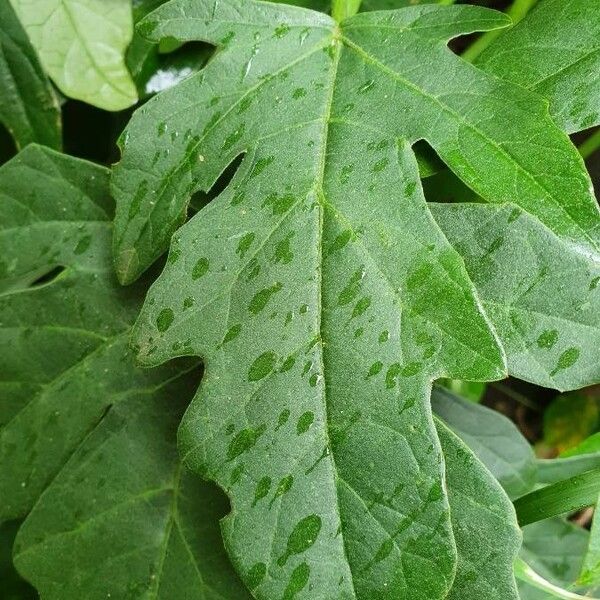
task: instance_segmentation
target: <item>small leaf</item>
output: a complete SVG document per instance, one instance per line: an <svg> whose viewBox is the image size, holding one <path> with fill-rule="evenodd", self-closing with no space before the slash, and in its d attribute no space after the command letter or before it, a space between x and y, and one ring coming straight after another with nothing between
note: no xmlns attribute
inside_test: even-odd
<svg viewBox="0 0 600 600"><path fill-rule="evenodd" d="M107 110L117 111L128 107L137 101L137 92L124 63L124 53L133 36L133 26L130 0L99 1L95 0L10 0L40 57L41 61L49 75L63 93L68 96Z"/></svg>
<svg viewBox="0 0 600 600"><path fill-rule="evenodd" d="M50 147L59 149L61 145L61 120L59 107L51 86L39 63L38 59L8 0L0 0L0 121L12 135L19 149L31 142L38 142Z"/></svg>
<svg viewBox="0 0 600 600"><path fill-rule="evenodd" d="M462 399L458 396L442 388L434 387L432 395L432 406L434 411L462 440L475 454L500 483L512 499L531 491L536 481L536 466L535 457L530 445L512 422L498 412Z"/></svg>
<svg viewBox="0 0 600 600"><path fill-rule="evenodd" d="M576 456L594 454L600 454L600 433L595 433L582 441L575 447L561 453L561 457L566 458Z"/></svg>
<svg viewBox="0 0 600 600"><path fill-rule="evenodd" d="M574 590L589 540L589 533L584 529L568 521L557 518L553 518L526 526L523 530L523 545L520 556L534 571L545 580L556 586L570 591ZM545 592L519 579L519 590L522 600L551 600L556 597L548 593L548 588Z"/></svg>

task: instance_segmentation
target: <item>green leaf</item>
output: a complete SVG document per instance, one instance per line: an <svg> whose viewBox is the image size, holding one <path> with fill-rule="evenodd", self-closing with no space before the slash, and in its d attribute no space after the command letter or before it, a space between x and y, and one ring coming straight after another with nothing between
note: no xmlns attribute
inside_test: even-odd
<svg viewBox="0 0 600 600"><path fill-rule="evenodd" d="M47 599L149 597L169 600L182 597L201 600L207 598L239 600L250 598L228 563L222 543L218 521L227 511L227 503L217 491L182 467L177 455L175 433L189 394L189 381L180 380L165 384L160 392L141 394L119 403L88 436L43 494L20 529L15 545L15 566Z"/></svg>
<svg viewBox="0 0 600 600"><path fill-rule="evenodd" d="M61 123L59 107L51 86L40 65L37 57L8 0L0 0L0 121L8 130L16 142L17 148L21 148L32 142L38 142L53 148L61 148Z"/></svg>
<svg viewBox="0 0 600 600"><path fill-rule="evenodd" d="M587 454L565 458L547 459L542 459L538 460L538 483L551 484L555 483L600 467L600 452Z"/></svg>
<svg viewBox="0 0 600 600"><path fill-rule="evenodd" d="M600 365L596 352L600 344L600 263L581 246L555 235L536 218L512 204L497 206L478 204L431 204L430 209L450 242L461 255L488 316L492 321L507 353L509 370L512 375L543 386L564 390L590 385L600 380Z"/></svg>
<svg viewBox="0 0 600 600"><path fill-rule="evenodd" d="M517 499L514 504L521 525L525 525L554 516L574 512L595 504L600 496L600 469L595 469L556 483L530 493Z"/></svg>
<svg viewBox="0 0 600 600"><path fill-rule="evenodd" d="M10 0L40 57L41 61L49 75L62 92L68 96L107 110L121 110L135 103L137 99L136 89L124 63L124 53L133 36L133 25L130 0L112 0L108 1L88 0Z"/></svg>
<svg viewBox="0 0 600 600"><path fill-rule="evenodd" d="M24 516L34 507L17 539L16 563L21 573L37 586L43 597L61 600L114 597L197 598L241 599L249 597L228 564L219 536L217 518L227 510L222 496L182 468L176 449L175 430L197 380L186 375L197 366L189 361L147 372L134 365L128 347L130 325L144 290L142 285L123 290L113 276L110 251L112 202L108 193L108 170L31 144L0 170L0 255L3 261L0 276L0 391L3 400L0 420L0 520Z"/></svg>
<svg viewBox="0 0 600 600"><path fill-rule="evenodd" d="M567 521L555 518L528 525L523 530L523 546L521 552L521 556L538 574L551 583L565 589L572 589L579 574L589 539L589 532ZM519 590L522 600L551 600L556 597L546 592L534 588L529 584L519 581Z"/></svg>
<svg viewBox="0 0 600 600"><path fill-rule="evenodd" d="M583 162L564 134L554 126L541 99L517 87L480 72L449 51L444 42L457 34L506 26L508 17L471 6L441 7L432 5L356 15L338 27L325 15L282 6L245 2L238 8L236 0L218 4L213 16L212 0L190 4L183 0L161 7L143 23L144 32L155 40L170 36L182 41L202 39L225 47L209 66L138 112L122 140L123 158L112 179L118 203L115 246L117 271L123 283L133 280L166 249L171 235L183 221L191 193L209 188L231 160L246 151L245 165L274 156L286 143L292 130L304 135L321 120L327 124L308 139L314 145L302 148L302 188L314 182L323 152L339 146L348 152L361 140L370 162L359 170L349 155L344 165L325 164L323 179L338 190L364 179L368 168L385 177L390 144L403 137L410 142L425 138L445 162L482 197L493 202L515 201L554 230L598 256L598 209ZM194 107L202 106L202 115L190 121L188 113L198 114ZM242 16L253 19L254 28L240 23ZM376 145L369 152L364 143ZM388 150L376 147L387 142ZM507 130L505 122L517 124ZM333 166L345 172L332 173Z"/></svg>
<svg viewBox="0 0 600 600"><path fill-rule="evenodd" d="M486 71L535 91L550 101L550 110L553 117L560 126L570 133L600 124L600 79L597 75L600 70L600 20L598 16L600 5L597 0L542 0L518 25L504 33L479 56L475 63Z"/></svg>
<svg viewBox="0 0 600 600"><path fill-rule="evenodd" d="M434 412L456 433L484 464L499 482L512 499L531 491L536 481L536 465L534 453L527 441L510 420L497 412L465 400L443 388L434 387L431 400Z"/></svg>
<svg viewBox="0 0 600 600"><path fill-rule="evenodd" d="M456 379L442 379L438 381L439 385L444 387L461 397L475 403L479 403L482 399L486 390L486 383L482 382L472 382Z"/></svg>
<svg viewBox="0 0 600 600"><path fill-rule="evenodd" d="M512 567L521 545L521 533L517 523L513 507L505 493L491 474L462 441L444 425L437 420L437 427L445 459L449 504L453 519L458 558L456 578L446 600L519 599Z"/></svg>
<svg viewBox="0 0 600 600"><path fill-rule="evenodd" d="M281 598L316 582L323 597L372 597L445 598L452 584L457 554L447 502L442 476L442 458L427 402L432 379L442 376L479 380L503 376L503 357L459 258L437 228L424 200L410 143L422 138L483 197L496 203L514 199L593 254L599 215L580 156L551 120L539 97L477 71L446 49L447 40L459 34L507 25L504 15L473 7L415 7L389 13L363 13L337 25L323 14L248 1L183 1L163 5L139 26L152 39L205 40L221 48L203 71L156 97L137 112L122 138L123 157L112 178L118 205L115 242L117 269L122 281L131 281L161 254L184 217L191 193L209 189L236 157L244 155L229 187L174 235L166 269L149 294L134 334L141 362L152 366L181 355L200 355L206 360L207 375L183 422L179 437L186 465L219 483L232 498L232 514L224 521L224 534L234 565L258 598Z"/></svg>

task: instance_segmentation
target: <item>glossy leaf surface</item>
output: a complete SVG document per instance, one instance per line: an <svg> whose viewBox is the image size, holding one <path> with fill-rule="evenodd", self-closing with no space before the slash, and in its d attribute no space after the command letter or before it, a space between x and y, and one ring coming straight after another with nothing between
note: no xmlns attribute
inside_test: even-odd
<svg viewBox="0 0 600 600"><path fill-rule="evenodd" d="M332 156L347 154L337 176L326 163L323 181L337 178L336 189L354 186L357 179L365 179L352 162L349 150L372 143L370 168L385 177L390 144L400 137L412 142L424 137L450 167L487 201L500 202L515 201L555 231L578 243L595 256L598 252L598 209L581 158L548 117L545 103L538 97L476 70L449 51L444 42L460 33L506 26L506 16L474 7L438 7L433 5L357 15L338 26L323 14L251 2L239 4L232 0L216 4L206 0L200 3L172 2L156 11L143 25L146 34L157 40L169 36L182 41L204 39L223 48L207 68L140 110L122 139L124 154L113 180L118 205L115 246L117 270L122 282L132 281L165 250L172 232L183 222L190 195L200 189L207 190L236 155L246 152L245 165L274 155L294 131L307 137L298 168L306 174L305 187L325 150ZM188 112L199 116L190 123ZM388 150L376 148L386 142Z"/></svg>
<svg viewBox="0 0 600 600"><path fill-rule="evenodd" d="M516 26L503 34L480 55L476 62L478 66L489 72L533 90L549 100L551 113L556 122L570 133L600 124L600 35L600 0L541 0L535 8Z"/></svg>
<svg viewBox="0 0 600 600"><path fill-rule="evenodd" d="M175 235L166 271L150 293L135 333L141 360L153 365L183 354L202 355L208 364L200 395L184 419L181 438L186 463L221 483L232 499L233 513L224 526L227 544L236 566L259 597L273 597L310 580L327 594L345 597L400 593L413 597L443 597L451 580L455 557L443 504L422 500L409 479L387 467L416 461L434 484L440 480L427 456L440 455L428 421L428 382L444 373L468 373L467 378L480 379L502 375L502 354L453 249L440 238L423 201L412 153L398 138L424 138L478 193L494 203L515 199L566 238L594 254L598 214L580 158L545 113L542 100L467 66L445 48L445 41L457 33L503 26L505 17L479 9L426 7L356 16L337 27L322 15L260 4L174 2L162 7L141 25L151 38L203 39L223 47L204 71L151 101L135 117L122 138L124 154L112 180L119 203L116 240L117 268L124 282L132 279L159 255L182 218L191 192L209 188L234 157L245 155L229 187ZM459 81L481 87L486 106L522 126L499 130L479 117ZM422 579L423 569L412 569L413 582L396 576L412 543L440 569L435 584ZM429 510L439 515L434 552L417 530ZM321 568L324 552L341 576L332 583ZM560 154L560 177L547 178L546 163ZM453 78L440 78L423 56L453 72ZM411 517L398 528L389 510ZM287 431L294 423L300 440L291 444ZM426 257L443 246L444 256ZM321 489L318 499L305 490ZM273 458L265 470L264 452ZM469 356L476 342L480 356ZM189 127L191 110L198 120Z"/></svg>

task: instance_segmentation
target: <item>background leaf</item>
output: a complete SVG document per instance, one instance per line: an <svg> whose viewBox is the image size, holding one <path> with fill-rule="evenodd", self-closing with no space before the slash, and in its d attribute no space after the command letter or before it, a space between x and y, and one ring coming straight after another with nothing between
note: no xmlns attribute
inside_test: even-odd
<svg viewBox="0 0 600 600"><path fill-rule="evenodd" d="M44 598L63 599L125 597L244 599L249 597L227 561L217 521L229 508L222 495L181 467L176 450L175 430L198 379L187 374L198 367L190 361L146 372L133 365L128 348L129 323L137 309L143 287L122 289L114 279L110 261L111 207L106 169L31 144L10 162L0 168L0 252L5 262L0 281L0 387L3 397L0 434L0 520L25 515L34 507L21 528L15 550L18 569L36 586Z"/></svg>
<svg viewBox="0 0 600 600"><path fill-rule="evenodd" d="M11 0L16 11L40 57L41 61L49 75L63 93L68 96L107 110L121 110L135 103L137 99L135 86L125 66L124 53L132 38L133 28L130 0Z"/></svg>
<svg viewBox="0 0 600 600"><path fill-rule="evenodd" d="M435 386L431 398L433 410L475 454L499 482L510 497L516 498L532 490L536 480L536 466L534 453L527 441L510 420L497 412L465 400L447 390Z"/></svg>
<svg viewBox="0 0 600 600"><path fill-rule="evenodd" d="M21 148L32 142L38 142L57 149L61 148L61 124L60 111L53 90L40 65L36 54L20 24L8 0L0 0L0 121L8 130L16 142L17 148Z"/></svg>
<svg viewBox="0 0 600 600"><path fill-rule="evenodd" d="M523 545L521 553L522 558L538 573L552 583L566 589L575 589L574 584L578 577L589 538L589 533L584 529L564 520L555 518L528 525L523 530ZM553 600L554 596L535 588L524 582L519 581L519 592L522 600Z"/></svg>
<svg viewBox="0 0 600 600"><path fill-rule="evenodd" d="M182 597L200 600L242 600L250 597L230 567L223 548L218 521L227 511L228 505L222 494L187 471L179 462L175 442L176 429L189 396L190 379L180 378L147 395L130 398L118 404L87 437L43 494L21 528L15 546L15 565L36 587L45 599L149 597L168 600Z"/></svg>

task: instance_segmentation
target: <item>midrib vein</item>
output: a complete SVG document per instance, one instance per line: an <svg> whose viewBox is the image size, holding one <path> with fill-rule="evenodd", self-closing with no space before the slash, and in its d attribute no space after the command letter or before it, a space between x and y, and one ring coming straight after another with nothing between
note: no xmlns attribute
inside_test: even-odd
<svg viewBox="0 0 600 600"><path fill-rule="evenodd" d="M348 556L338 496L338 482L339 476L331 442L329 427L329 418L327 374L325 366L323 324L323 247L325 208L324 182L327 160L327 147L336 81L343 45L340 39L340 32L336 29L331 43L334 48L335 53L331 70L331 80L325 110L321 143L322 150L319 160L317 175L314 188L319 204L319 221L317 262L318 288L317 328L319 337L319 347L320 369L323 375L323 411L325 419L325 430L326 442L335 479L334 488L337 515L340 528L341 544L350 575L350 583L354 597L358 598L354 585L352 566Z"/></svg>

